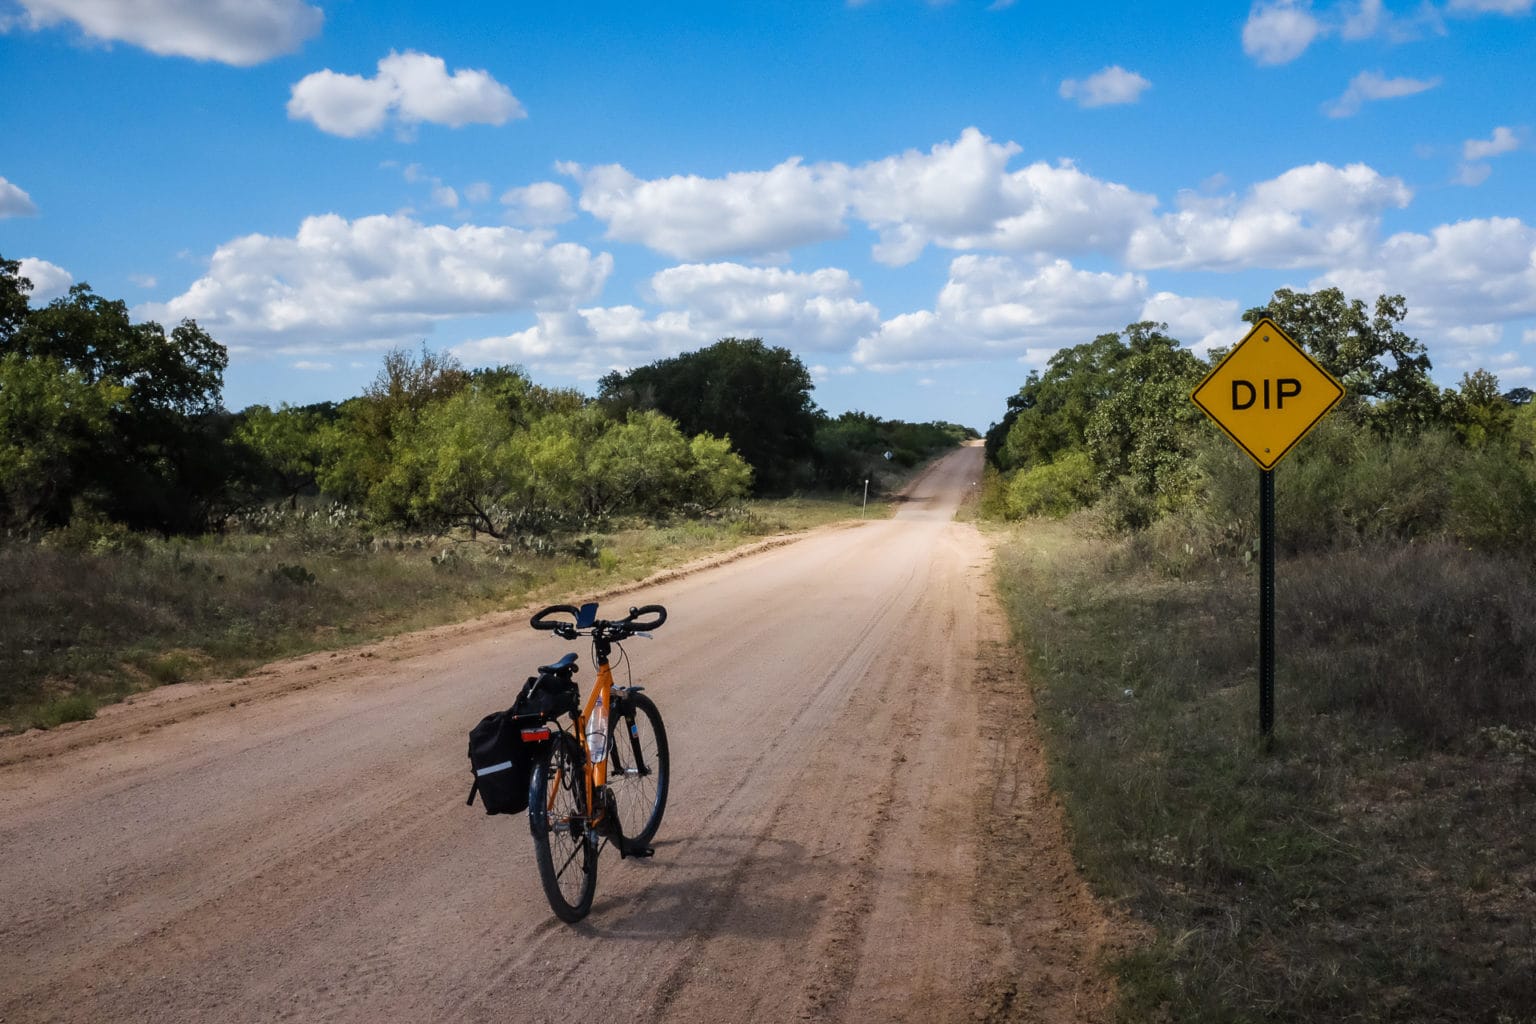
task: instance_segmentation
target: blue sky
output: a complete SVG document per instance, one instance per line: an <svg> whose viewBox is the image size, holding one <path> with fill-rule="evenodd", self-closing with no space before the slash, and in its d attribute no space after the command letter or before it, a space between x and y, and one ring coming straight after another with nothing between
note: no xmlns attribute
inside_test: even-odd
<svg viewBox="0 0 1536 1024"><path fill-rule="evenodd" d="M452 351L467 365L521 364L540 382L593 389L596 377L737 334L792 348L815 372L820 405L910 419L945 418L985 428L1019 384L1057 349L1150 318L1199 351L1242 337L1241 312L1280 288L1342 287L1351 298L1401 292L1444 386L1482 366L1508 386L1536 386L1536 26L1532 0L1139 5L897 0L746 3L427 4L373 0L0 0L0 255L23 261L40 303L79 281L167 325L191 316L230 349L226 405L303 403L358 394L392 346Z"/></svg>

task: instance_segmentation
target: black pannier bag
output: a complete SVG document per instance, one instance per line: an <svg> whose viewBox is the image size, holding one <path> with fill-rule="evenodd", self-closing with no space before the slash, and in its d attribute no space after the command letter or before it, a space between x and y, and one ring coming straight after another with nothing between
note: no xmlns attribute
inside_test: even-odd
<svg viewBox="0 0 1536 1024"><path fill-rule="evenodd" d="M560 714L576 714L579 710L579 689L567 671L529 678L512 708L486 716L470 731L468 751L474 777L467 804L472 804L478 792L487 814L518 814L527 809L529 784L534 767L547 756L551 740L546 725ZM542 736L525 736L523 730L543 732Z"/></svg>

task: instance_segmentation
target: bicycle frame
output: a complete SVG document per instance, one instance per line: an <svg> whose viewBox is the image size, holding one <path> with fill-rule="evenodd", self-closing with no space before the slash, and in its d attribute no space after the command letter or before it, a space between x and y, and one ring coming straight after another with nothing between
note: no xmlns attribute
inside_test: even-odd
<svg viewBox="0 0 1536 1024"><path fill-rule="evenodd" d="M596 677L583 709L575 724L576 738L583 752L583 768L585 799L589 826L597 824L603 817L604 809L595 807L595 792L607 784L608 764L612 753L611 749L601 762L593 763L587 739L587 726L600 697L608 710L609 722L613 722L613 676L606 652L599 652ZM553 808L559 784L559 780L549 791L550 810Z"/></svg>
<svg viewBox="0 0 1536 1024"><path fill-rule="evenodd" d="M612 672L606 655L600 655L597 667L597 674L582 713L577 722L578 738L585 755L588 807L592 806L593 791L607 783L607 771L611 750L601 762L593 763L587 739L587 726L600 696L608 713L609 723L613 722L613 704L612 700L613 680Z"/></svg>

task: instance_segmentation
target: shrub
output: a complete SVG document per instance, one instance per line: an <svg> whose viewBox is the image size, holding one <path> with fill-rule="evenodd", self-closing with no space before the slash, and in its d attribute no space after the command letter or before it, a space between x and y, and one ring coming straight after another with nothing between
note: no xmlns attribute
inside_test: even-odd
<svg viewBox="0 0 1536 1024"><path fill-rule="evenodd" d="M1063 454L1053 462L1019 471L1009 483L1005 503L1008 518L1016 519L1043 515L1060 518L1090 503L1097 494L1094 466L1086 452L1075 450Z"/></svg>

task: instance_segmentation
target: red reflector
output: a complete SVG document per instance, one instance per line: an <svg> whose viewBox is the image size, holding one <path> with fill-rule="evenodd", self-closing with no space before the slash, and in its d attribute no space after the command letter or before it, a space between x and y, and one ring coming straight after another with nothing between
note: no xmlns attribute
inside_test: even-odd
<svg viewBox="0 0 1536 1024"><path fill-rule="evenodd" d="M548 740L552 734L549 728L537 728L535 729L524 729L521 733L522 737L525 742L530 742Z"/></svg>

